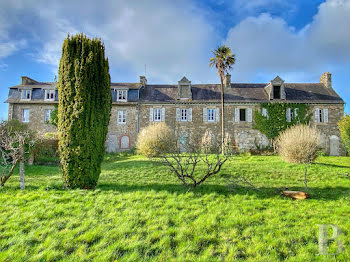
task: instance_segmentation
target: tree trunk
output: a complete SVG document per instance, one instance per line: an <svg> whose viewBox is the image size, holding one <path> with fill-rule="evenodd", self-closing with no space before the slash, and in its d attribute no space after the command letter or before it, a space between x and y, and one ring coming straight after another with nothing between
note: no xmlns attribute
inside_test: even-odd
<svg viewBox="0 0 350 262"><path fill-rule="evenodd" d="M294 199L300 200L307 199L309 197L308 193L307 193L300 191L282 191L281 195Z"/></svg>
<svg viewBox="0 0 350 262"><path fill-rule="evenodd" d="M223 83L223 79L224 78L220 77L221 85L221 152L222 154L226 153L223 151L225 150L224 147L225 138L224 135L224 92Z"/></svg>
<svg viewBox="0 0 350 262"><path fill-rule="evenodd" d="M13 164L13 165L10 170L8 174L7 175L7 176L1 178L1 186L3 187L6 182L11 176L13 173L16 166L17 166L18 160Z"/></svg>
<svg viewBox="0 0 350 262"><path fill-rule="evenodd" d="M23 191L25 188L25 184L24 177L25 173L24 166L24 161L22 160L20 160L20 187Z"/></svg>
<svg viewBox="0 0 350 262"><path fill-rule="evenodd" d="M307 191L308 190L307 185L307 171L309 159L308 161L308 158L305 164L305 169L304 178L305 190Z"/></svg>

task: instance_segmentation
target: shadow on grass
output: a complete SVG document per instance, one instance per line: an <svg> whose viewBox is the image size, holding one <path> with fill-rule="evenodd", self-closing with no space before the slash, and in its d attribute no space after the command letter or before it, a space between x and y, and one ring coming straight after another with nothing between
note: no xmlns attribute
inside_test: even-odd
<svg viewBox="0 0 350 262"><path fill-rule="evenodd" d="M334 164L322 163L316 163L316 165L324 166L328 167L332 167L346 169L350 169L350 168L349 166L339 165Z"/></svg>
<svg viewBox="0 0 350 262"><path fill-rule="evenodd" d="M212 185L204 184L190 191L196 195L211 194L213 193L223 195L241 195L254 196L261 199L273 198L280 195L281 190L279 188L271 187L259 187L259 191L253 189L238 187L232 188L226 185ZM184 194L189 190L180 184L146 184L142 185L136 184L132 185L128 184L110 184L100 183L97 188L98 190L105 191L116 191L121 193L125 192L148 191L155 191L159 192L164 191L174 194ZM323 188L316 188L310 187L308 191L311 199L324 200L337 200L350 195L350 188L343 187ZM296 187L294 188L290 188L287 190L306 191L301 187Z"/></svg>

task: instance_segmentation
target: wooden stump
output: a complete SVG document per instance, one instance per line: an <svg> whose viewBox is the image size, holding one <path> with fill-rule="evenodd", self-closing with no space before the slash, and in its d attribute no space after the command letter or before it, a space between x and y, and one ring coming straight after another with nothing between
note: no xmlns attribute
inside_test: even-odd
<svg viewBox="0 0 350 262"><path fill-rule="evenodd" d="M301 191L282 191L281 194L282 195L293 199L302 200L309 198L309 194Z"/></svg>

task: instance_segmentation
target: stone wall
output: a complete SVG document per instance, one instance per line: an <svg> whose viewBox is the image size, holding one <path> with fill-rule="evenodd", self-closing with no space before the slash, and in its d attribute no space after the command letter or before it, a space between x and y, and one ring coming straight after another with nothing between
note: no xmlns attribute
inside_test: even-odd
<svg viewBox="0 0 350 262"><path fill-rule="evenodd" d="M29 104L10 104L9 107L9 119L17 119L21 121L22 121L22 110L25 109L29 109L29 124L28 122L29 127L39 132L45 133L48 132L55 132L56 130L55 126L45 123L45 110L48 109L54 109L54 104L43 103L41 104L31 104L27 103ZM10 118L10 113L12 116L12 118Z"/></svg>
<svg viewBox="0 0 350 262"><path fill-rule="evenodd" d="M195 134L202 137L207 130L211 131L215 139L221 139L221 107L219 103L206 104L190 103L181 103L177 104L141 104L139 111L137 104L112 104L111 116L106 144L106 150L109 152L118 152L132 149L136 144L138 131L150 124L150 108L165 108L165 122L178 136L187 137L191 134ZM342 155L346 152L341 148L340 134L337 125L338 121L343 117L344 106L337 104L310 105L310 111L313 115L311 120L311 124L316 126L322 132L322 146L327 154ZM225 132L228 132L233 138L235 145L243 150L246 150L268 145L268 139L258 131L253 129L253 122L235 122L235 108L252 108L253 113L252 118L254 122L254 111L260 108L260 104L227 104L225 107ZM22 109L30 109L30 120L29 124L31 128L44 132L51 132L55 131L55 127L49 124L44 123L44 115L45 109L54 109L54 104L42 103L44 104L31 104L9 104L9 117L11 113L13 118L22 120ZM219 108L220 112L219 121L211 122L203 122L203 108ZM176 121L176 108L192 108L192 121L186 122ZM314 116L315 108L328 109L328 123L316 123ZM119 110L126 110L126 124L118 124L117 119ZM338 150L336 147L338 143Z"/></svg>

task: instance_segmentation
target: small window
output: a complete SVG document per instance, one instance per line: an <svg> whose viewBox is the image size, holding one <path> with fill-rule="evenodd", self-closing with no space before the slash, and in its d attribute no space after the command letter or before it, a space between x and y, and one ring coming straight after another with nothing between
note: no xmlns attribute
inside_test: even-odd
<svg viewBox="0 0 350 262"><path fill-rule="evenodd" d="M240 118L239 121L246 121L246 109L241 109L239 110L239 114Z"/></svg>
<svg viewBox="0 0 350 262"><path fill-rule="evenodd" d="M117 90L117 101L122 101L126 102L127 100L127 90Z"/></svg>
<svg viewBox="0 0 350 262"><path fill-rule="evenodd" d="M157 122L161 121L161 109L159 108L155 108L154 111L154 121L159 121Z"/></svg>
<svg viewBox="0 0 350 262"><path fill-rule="evenodd" d="M323 114L321 108L319 111L319 121L317 121L321 123L324 122L323 119Z"/></svg>
<svg viewBox="0 0 350 262"><path fill-rule="evenodd" d="M21 93L21 99L24 100L31 100L31 92L33 91L29 90L22 90Z"/></svg>
<svg viewBox="0 0 350 262"><path fill-rule="evenodd" d="M118 124L126 124L126 111L124 110L120 110L122 111L118 111Z"/></svg>
<svg viewBox="0 0 350 262"><path fill-rule="evenodd" d="M181 109L181 121L187 121L188 119L188 114L187 109Z"/></svg>
<svg viewBox="0 0 350 262"><path fill-rule="evenodd" d="M45 100L48 101L54 101L55 99L55 90L45 90Z"/></svg>
<svg viewBox="0 0 350 262"><path fill-rule="evenodd" d="M51 109L46 109L45 111L44 122L46 123L50 120L51 114L53 110Z"/></svg>
<svg viewBox="0 0 350 262"><path fill-rule="evenodd" d="M215 120L215 110L213 108L209 108L211 109L208 109L208 122L214 122Z"/></svg>
<svg viewBox="0 0 350 262"><path fill-rule="evenodd" d="M273 86L273 98L276 99L280 99L281 97L281 86Z"/></svg>
<svg viewBox="0 0 350 262"><path fill-rule="evenodd" d="M29 122L29 116L30 110L28 109L23 109L22 112L22 122L27 123Z"/></svg>

